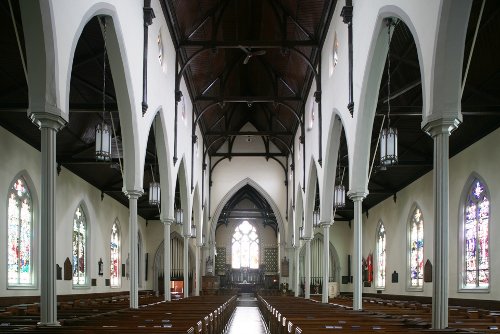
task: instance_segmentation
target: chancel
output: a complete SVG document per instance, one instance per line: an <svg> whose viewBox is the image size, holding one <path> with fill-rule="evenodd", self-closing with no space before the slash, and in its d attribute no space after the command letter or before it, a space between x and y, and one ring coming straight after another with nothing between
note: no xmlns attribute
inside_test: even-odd
<svg viewBox="0 0 500 334"><path fill-rule="evenodd" d="M497 332L500 315L499 225L500 149L500 2L492 0L141 0L4 0L0 2L0 217L0 328L2 333L253 333L393 332L398 333Z"/></svg>

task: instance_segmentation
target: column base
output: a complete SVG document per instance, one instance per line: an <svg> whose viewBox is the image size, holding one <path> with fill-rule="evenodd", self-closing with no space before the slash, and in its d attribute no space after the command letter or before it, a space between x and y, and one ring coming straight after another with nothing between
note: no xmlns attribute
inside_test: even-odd
<svg viewBox="0 0 500 334"><path fill-rule="evenodd" d="M41 328L52 327L60 327L61 325L59 321L57 321L53 323L45 323L39 322L37 323L37 327Z"/></svg>

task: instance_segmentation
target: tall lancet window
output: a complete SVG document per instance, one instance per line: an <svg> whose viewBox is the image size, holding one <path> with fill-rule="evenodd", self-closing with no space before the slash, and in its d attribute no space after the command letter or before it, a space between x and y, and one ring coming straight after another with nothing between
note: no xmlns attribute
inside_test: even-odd
<svg viewBox="0 0 500 334"><path fill-rule="evenodd" d="M423 250L424 242L423 219L421 211L417 206L412 214L409 228L409 287L413 289L421 289L423 286Z"/></svg>
<svg viewBox="0 0 500 334"><path fill-rule="evenodd" d="M8 211L7 254L8 262L7 266L8 286L33 286L32 248L33 236L33 210L31 194L24 178L20 176L10 185L8 196Z"/></svg>
<svg viewBox="0 0 500 334"><path fill-rule="evenodd" d="M489 288L490 279L489 264L489 233L490 203L487 188L480 180L476 178L468 191L465 203L463 228L464 258L462 278L463 278L463 288L468 289L473 288Z"/></svg>
<svg viewBox="0 0 500 334"><path fill-rule="evenodd" d="M119 227L118 222L115 221L112 227L111 234L111 238L110 249L111 253L110 264L110 283L111 287L120 287L121 283L120 268L121 261L120 252L120 231Z"/></svg>
<svg viewBox="0 0 500 334"><path fill-rule="evenodd" d="M379 224L377 231L376 249L377 259L377 273L376 288L385 288L386 278L386 233L384 225L381 221Z"/></svg>
<svg viewBox="0 0 500 334"><path fill-rule="evenodd" d="M232 268L239 268L243 267L256 269L259 268L259 239L255 227L247 221L243 221L240 225L237 226L232 238Z"/></svg>
<svg viewBox="0 0 500 334"><path fill-rule="evenodd" d="M87 279L87 223L85 213L80 205L76 210L74 215L73 222L72 250L73 254L73 286L84 286L88 284Z"/></svg>

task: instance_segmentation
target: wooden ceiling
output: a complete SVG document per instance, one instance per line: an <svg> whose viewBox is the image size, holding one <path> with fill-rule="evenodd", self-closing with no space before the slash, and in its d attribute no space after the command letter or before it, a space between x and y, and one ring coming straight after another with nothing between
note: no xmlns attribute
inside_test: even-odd
<svg viewBox="0 0 500 334"><path fill-rule="evenodd" d="M293 139L300 127L298 119L303 117L305 100L314 79L310 64L317 66L319 53L335 6L343 6L344 2L311 0L161 0L162 8L179 55L179 70L185 65L184 77L202 130L205 148L210 147L209 154L214 155L224 142L231 141L238 135L249 135L239 130L248 122L253 124L259 136L278 147L280 155L286 156L293 147ZM103 39L98 20L94 17L85 28L76 48L71 81L69 124L57 135L57 162L99 189L127 206L128 201L121 191L122 181L118 166L118 153L111 163L97 163L93 157L95 124L103 118L114 120L119 144L120 127L111 72L107 72L106 104L111 113L102 114ZM371 193L363 202L364 212L402 189L432 169L432 139L421 130L422 101L419 66L413 38L404 24L400 23L395 28L391 46L391 123L399 129L399 164L384 171L377 167L378 157L368 187ZM500 1L487 1L479 28L475 48L471 47L482 1L474 0L468 26L464 65L472 52L471 61L462 99L463 122L450 138L450 155L454 155L500 126ZM35 148L40 150L40 133L27 117L28 90L8 2L2 1L0 5L0 74L0 125ZM387 74L384 70L372 137L372 157L374 153L382 118L386 112ZM154 139L150 136L146 156L144 190L152 179L150 168L156 164ZM158 208L149 206L146 195L139 200L139 214L146 219L158 218ZM21 53L26 56L18 0L11 0L14 19L20 37ZM348 201L346 208L338 211L338 220L352 220L352 203ZM342 135L340 167L348 167L346 141ZM249 188L245 198L257 198ZM348 189L348 175L346 171L343 182ZM268 156L268 151L258 154Z"/></svg>

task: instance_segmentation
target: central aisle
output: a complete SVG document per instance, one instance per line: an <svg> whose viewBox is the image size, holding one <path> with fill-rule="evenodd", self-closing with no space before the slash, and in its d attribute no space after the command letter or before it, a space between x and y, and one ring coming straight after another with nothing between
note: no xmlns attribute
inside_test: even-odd
<svg viewBox="0 0 500 334"><path fill-rule="evenodd" d="M236 308L234 316L229 329L228 334L264 334L266 333L264 325L262 322L261 317L259 310L257 306L257 299L251 294L242 294L238 299L238 305Z"/></svg>

